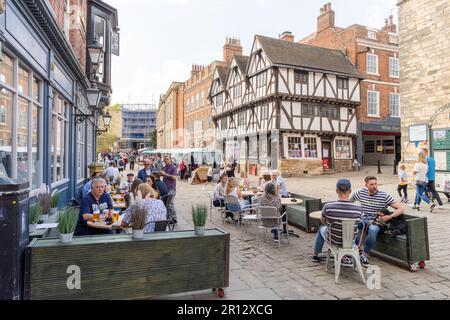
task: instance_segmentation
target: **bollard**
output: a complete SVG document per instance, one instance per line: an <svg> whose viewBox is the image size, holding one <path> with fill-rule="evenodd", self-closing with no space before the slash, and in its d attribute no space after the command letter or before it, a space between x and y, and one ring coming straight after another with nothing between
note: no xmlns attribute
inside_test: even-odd
<svg viewBox="0 0 450 320"><path fill-rule="evenodd" d="M397 175L398 174L397 171L398 162L395 158L394 163L394 173L392 174Z"/></svg>
<svg viewBox="0 0 450 320"><path fill-rule="evenodd" d="M380 160L377 160L378 172L378 174L382 174L381 169L381 164Z"/></svg>

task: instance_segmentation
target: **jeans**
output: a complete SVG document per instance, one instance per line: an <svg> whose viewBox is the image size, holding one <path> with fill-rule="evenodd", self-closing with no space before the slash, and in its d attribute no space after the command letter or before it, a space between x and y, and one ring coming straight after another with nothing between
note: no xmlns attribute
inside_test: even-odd
<svg viewBox="0 0 450 320"><path fill-rule="evenodd" d="M172 199L169 200L167 204L167 218L170 220L177 220L177 218L175 209L174 200L176 193L176 191L174 190L170 190L168 194L173 195Z"/></svg>
<svg viewBox="0 0 450 320"><path fill-rule="evenodd" d="M437 200L438 204L441 206L443 205L442 201L435 187L435 181L429 181L427 185L428 190L432 193L433 197Z"/></svg>
<svg viewBox="0 0 450 320"><path fill-rule="evenodd" d="M323 225L319 227L316 237L314 245L314 252L317 254L321 253L327 236L328 231L328 227Z"/></svg>
<svg viewBox="0 0 450 320"><path fill-rule="evenodd" d="M369 225L369 226L364 246L364 252L368 254L371 250L373 246L376 241L378 233L381 231L381 228L376 225L372 225L370 224L370 220L363 219L358 226L358 230L363 230L365 225ZM358 235L358 237L355 242L358 246L360 240Z"/></svg>
<svg viewBox="0 0 450 320"><path fill-rule="evenodd" d="M428 204L430 204L430 200L428 196L425 192L427 187L426 183L425 185L416 185L416 195L415 202L414 204L418 206L419 205L420 205L421 200L425 201Z"/></svg>

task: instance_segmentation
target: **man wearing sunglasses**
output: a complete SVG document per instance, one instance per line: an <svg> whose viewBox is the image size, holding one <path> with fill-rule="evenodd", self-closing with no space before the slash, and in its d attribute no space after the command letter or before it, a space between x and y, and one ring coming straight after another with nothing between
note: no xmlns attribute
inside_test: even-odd
<svg viewBox="0 0 450 320"><path fill-rule="evenodd" d="M153 165L153 161L150 159L145 159L144 162L144 168L139 171L138 174L138 178L143 181L146 181L147 176L151 176L154 170Z"/></svg>

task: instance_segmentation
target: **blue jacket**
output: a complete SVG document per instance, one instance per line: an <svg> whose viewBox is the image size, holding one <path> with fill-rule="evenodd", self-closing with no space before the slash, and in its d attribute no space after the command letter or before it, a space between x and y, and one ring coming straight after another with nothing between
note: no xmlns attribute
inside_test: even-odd
<svg viewBox="0 0 450 320"><path fill-rule="evenodd" d="M435 168L436 166L435 161L432 157L428 156L426 159L428 163L428 174L427 172L428 181L435 181L436 176L435 172Z"/></svg>
<svg viewBox="0 0 450 320"><path fill-rule="evenodd" d="M138 178L144 182L145 182L145 181L147 177L147 173L145 169L146 168L142 169L138 172L138 174L137 178ZM153 170L150 171L153 172Z"/></svg>

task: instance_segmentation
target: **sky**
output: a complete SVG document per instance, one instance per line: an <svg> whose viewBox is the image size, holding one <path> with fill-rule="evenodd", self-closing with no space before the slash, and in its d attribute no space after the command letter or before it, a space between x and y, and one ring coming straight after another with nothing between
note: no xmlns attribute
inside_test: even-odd
<svg viewBox="0 0 450 320"><path fill-rule="evenodd" d="M325 0L103 0L118 9L120 33L120 57L113 56L112 79L113 92L112 103L157 103L160 95L166 92L172 81L186 81L189 77L192 64L207 65L215 60L222 60L224 42L227 36L240 38L245 56L249 54L255 33L276 38L285 31L291 31L297 41L315 32L320 8L329 1ZM384 20L391 14L397 19L396 0L330 0L336 15L336 27L346 27L356 23L379 29L384 25Z"/></svg>

